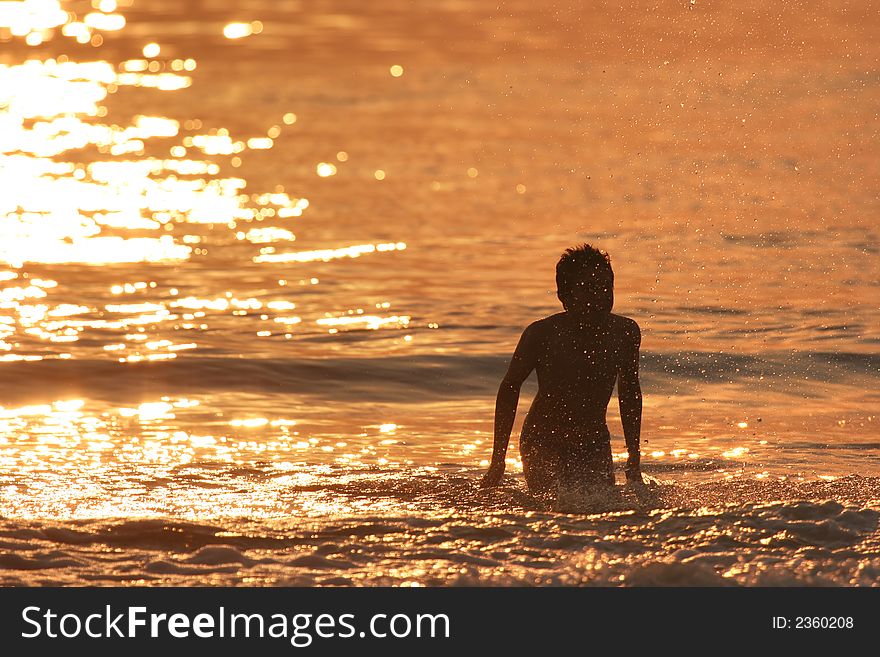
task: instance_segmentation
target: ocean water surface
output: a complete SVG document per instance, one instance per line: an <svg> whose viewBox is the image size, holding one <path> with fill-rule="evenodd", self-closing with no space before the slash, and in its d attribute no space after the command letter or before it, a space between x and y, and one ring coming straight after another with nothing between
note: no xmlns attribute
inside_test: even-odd
<svg viewBox="0 0 880 657"><path fill-rule="evenodd" d="M880 574L880 274L877 223L877 18L868 3L780 5L661 2L652 8L515 1L362 2L351 0L214 2L34 0L0 3L0 583L7 585L876 585ZM533 320L559 311L553 269L562 250L583 241L609 250L616 274L615 311L638 320L642 330L642 463L649 484L587 499L535 500L525 488L515 443L535 382L524 388L504 485L489 491L476 486L490 458L495 391L521 331ZM614 399L607 415L618 466L627 458Z"/></svg>

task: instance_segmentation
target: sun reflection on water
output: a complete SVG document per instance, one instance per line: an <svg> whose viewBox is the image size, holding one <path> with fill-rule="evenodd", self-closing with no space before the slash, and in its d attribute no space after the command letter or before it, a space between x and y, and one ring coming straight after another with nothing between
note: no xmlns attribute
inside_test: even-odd
<svg viewBox="0 0 880 657"><path fill-rule="evenodd" d="M238 291L211 292L198 273L206 262L222 271L232 259L274 281L279 267L405 250L404 242L386 242L293 251L284 249L298 238L289 224L309 209L309 199L290 195L278 184L273 191L246 192L247 179L225 173L240 166L248 152L267 151L297 122L297 114L287 111L259 135L235 135L227 127L207 125L197 117L125 112L115 100L123 90L140 88L156 94L175 94L193 86L197 62L154 40L138 46L140 55L114 61L100 59L105 37L126 29L125 10L131 2L95 1L83 16L55 1L0 4L0 41L26 38L28 44L45 43L60 35L94 47L95 61L77 61L63 53L41 58L30 55L0 65L0 259L10 270L0 273L0 360L29 361L56 358L111 358L123 363L173 359L183 352L201 353L207 340L175 337L178 331L271 337L273 333L253 322L284 324L288 341L293 329L330 336L325 327L405 329L410 316L336 318L340 313L317 307L290 315L299 304L266 288L259 275ZM108 284L102 293L123 298L111 301L89 288L73 291L63 276L60 283L30 274L54 266L102 268L155 265L148 278ZM228 23L223 35L234 40L262 32L262 22ZM319 176L336 172L336 164L320 163ZM315 286L319 279L307 274L299 282ZM348 153L339 151L338 162L347 161ZM244 337L233 348L247 349Z"/></svg>
<svg viewBox="0 0 880 657"><path fill-rule="evenodd" d="M288 417L257 416L225 418L223 411L198 399L165 397L129 406L111 406L82 399L65 399L47 403L0 409L0 489L4 490L4 515L11 517L87 518L116 513L131 517L167 514L197 517L283 515L291 502L312 514L326 513L333 501L324 495L290 500L292 487L310 485L326 467L365 468L406 464L406 443L381 439L399 428L395 422L368 426L361 436L340 440L337 434L322 434L313 424ZM238 496L238 488L246 479L249 492L246 500ZM205 424L206 415L221 418ZM336 513L345 510L337 503Z"/></svg>

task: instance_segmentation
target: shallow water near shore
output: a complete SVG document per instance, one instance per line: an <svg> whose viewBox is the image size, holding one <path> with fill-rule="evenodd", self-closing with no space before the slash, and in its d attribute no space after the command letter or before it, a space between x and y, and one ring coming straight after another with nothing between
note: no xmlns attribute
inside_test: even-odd
<svg viewBox="0 0 880 657"><path fill-rule="evenodd" d="M832 9L819 2L773 9L749 2L730 8L665 2L653 8L586 8L575 2L531 3L319 1L179 3L155 2L33 2L0 11L0 585L876 585L880 571L880 383L876 131L871 128L880 102L875 16L867 2ZM643 465L650 484L584 499L537 500L526 492L515 443L535 382L524 387L503 487L483 491L477 484L491 452L494 396L520 332L530 322L559 310L552 270L561 251L579 241L608 249L616 274L615 309L642 326ZM626 457L615 400L607 417L618 469Z"/></svg>
<svg viewBox="0 0 880 657"><path fill-rule="evenodd" d="M320 484L265 483L277 492L276 509L261 509L260 515L191 519L184 508L163 518L100 518L62 522L4 520L0 525L4 585L275 585L492 586L496 585L767 586L874 586L880 573L877 498L880 480L851 476L832 482L766 484L750 480L689 484L655 482L641 491L621 490L610 499L585 499L575 513L549 510L514 483L490 492L476 490L472 473L441 468L433 472L322 472ZM262 478L254 472L216 473L204 485L216 504L233 480L242 485Z"/></svg>

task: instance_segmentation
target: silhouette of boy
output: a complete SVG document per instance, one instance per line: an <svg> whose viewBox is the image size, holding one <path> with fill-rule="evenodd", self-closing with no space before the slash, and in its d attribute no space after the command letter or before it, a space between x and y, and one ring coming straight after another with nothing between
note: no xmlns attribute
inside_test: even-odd
<svg viewBox="0 0 880 657"><path fill-rule="evenodd" d="M520 438L520 448L525 478L531 492L539 494L556 493L561 490L585 490L614 483L610 436L606 423L606 412L616 380L622 422L628 454L625 471L627 480L641 482L639 441L641 420L642 398L638 374L641 331L634 320L611 313L613 302L613 272L608 254L588 244L565 250L556 267L557 295L565 310L532 323L524 330L498 392L496 402L493 455L489 469L480 484L494 487L500 482L505 468L505 458L522 384L532 371L537 370L539 389L524 422Z"/></svg>

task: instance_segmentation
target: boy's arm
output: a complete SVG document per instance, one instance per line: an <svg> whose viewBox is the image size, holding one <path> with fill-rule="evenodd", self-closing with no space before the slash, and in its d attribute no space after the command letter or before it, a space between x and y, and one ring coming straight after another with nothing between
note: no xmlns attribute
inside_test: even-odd
<svg viewBox="0 0 880 657"><path fill-rule="evenodd" d="M636 322L631 320L625 330L626 347L618 377L618 394L620 413L628 454L626 470L626 479L641 482L642 480L640 469L640 433L642 410L642 396L639 379L639 353L641 337L640 330Z"/></svg>
<svg viewBox="0 0 880 657"><path fill-rule="evenodd" d="M538 348L537 329L534 322L523 332L512 358L507 372L500 385L496 399L493 453L489 469L480 484L484 486L494 486L499 483L504 472L507 447L514 422L522 383L526 380L537 364Z"/></svg>

